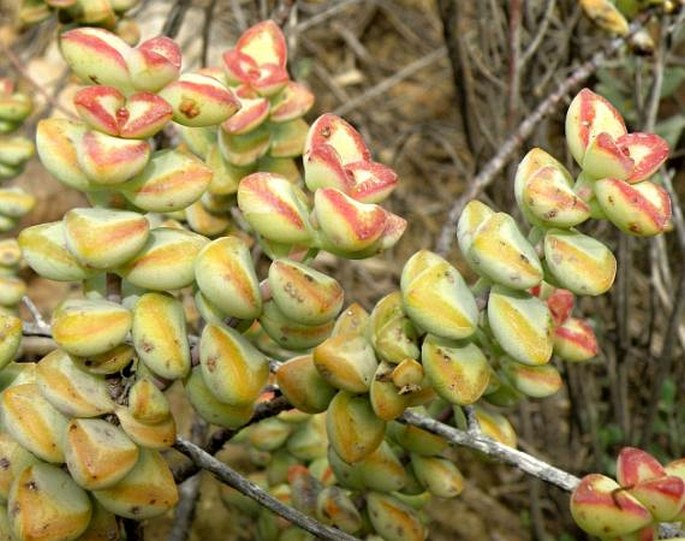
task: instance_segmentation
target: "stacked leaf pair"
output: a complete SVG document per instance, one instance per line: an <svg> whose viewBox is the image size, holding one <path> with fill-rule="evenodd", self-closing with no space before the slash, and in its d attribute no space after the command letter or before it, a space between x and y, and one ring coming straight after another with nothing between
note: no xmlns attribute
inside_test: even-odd
<svg viewBox="0 0 685 541"><path fill-rule="evenodd" d="M11 364L3 371L4 389L0 402L3 424L0 446L3 463L9 464L2 474L3 499L7 505L3 529L4 533L18 539L88 539L103 535L109 539L121 539L120 527L116 516L141 519L159 515L175 505L177 498L176 487L167 464L159 452L173 443L175 438L175 424L165 397L150 378L138 377L128 394L128 404L116 402L109 390L116 384L122 367L130 363L133 353L132 348L121 347L102 355L76 357L62 349L53 351L35 364ZM107 420L116 417L117 424Z"/></svg>
<svg viewBox="0 0 685 541"><path fill-rule="evenodd" d="M591 474L583 477L571 496L571 512L575 521L583 530L604 540L623 541L636 539L650 541L659 539L659 524L663 522L681 522L685 517L685 459L676 460L663 467L651 454L636 448L626 447L619 454L616 466L616 480L600 474Z"/></svg>
<svg viewBox="0 0 685 541"><path fill-rule="evenodd" d="M323 462L332 475L317 476L321 463L305 464L309 469L308 475L316 478L314 493L317 500L328 498L335 492L339 507L331 502L305 512L357 535L374 532L388 539L423 539L426 531L419 510L430 493L442 497L454 497L461 492L463 480L457 467L441 455L447 446L445 441L422 430L402 425L394 420L408 408L434 401L436 394L422 364L417 332L403 310L400 291L382 298L370 314L354 303L340 314L329 337L307 354L292 358L280 365L276 373L276 381L284 395L300 411L316 415L326 433L320 435L328 449ZM335 483L336 489L326 490L329 483ZM259 429L250 426L248 433Z"/></svg>
<svg viewBox="0 0 685 541"><path fill-rule="evenodd" d="M34 154L34 144L24 136L15 133L21 126L24 120L31 114L33 107L32 100L27 94L16 89L13 81L8 78L0 78L0 183L14 178L21 174L27 162ZM0 188L0 232L11 231L18 223L19 219L28 213L33 208L36 198L17 187L10 188Z"/></svg>
<svg viewBox="0 0 685 541"><path fill-rule="evenodd" d="M341 118L328 114L318 118L308 131L304 146L304 182L308 192L288 181L284 176L273 173L254 173L243 180L238 188L238 204L245 218L260 236L262 243L271 254L286 255L308 250L325 250L343 257L356 259L369 257L396 244L406 227L406 221L377 204L388 197L397 184L397 176L391 169L372 160L370 152L357 131Z"/></svg>
<svg viewBox="0 0 685 541"><path fill-rule="evenodd" d="M137 35L137 29L130 28L136 24L125 18L125 13L137 5L140 0L22 0L19 9L18 17L22 24L29 26L40 23L54 15L64 24L74 23L83 26L97 26L106 28L122 34L132 32Z"/></svg>
<svg viewBox="0 0 685 541"><path fill-rule="evenodd" d="M213 172L213 178L201 200L186 209L184 218L193 230L214 237L231 225L230 211L235 205L235 197L242 179L257 171L276 174L296 185L302 180L295 159L301 157L308 126L302 118L314 104L314 96L306 87L290 79L286 69L287 51L285 38L279 27L272 21L265 21L249 29L239 38L234 47L223 55L223 68L209 68L183 77L171 92L185 95L186 85L192 85L200 77L214 77L230 89L237 105L237 111L228 118L218 119L210 125L190 119L173 119L187 127L181 129L180 134L188 148L207 163Z"/></svg>
<svg viewBox="0 0 685 541"><path fill-rule="evenodd" d="M161 220L140 213L181 209L200 197L212 177L211 169L192 156L173 150L154 152L151 139L172 117L179 105L156 94L178 78L181 61L178 45L164 37L151 39L134 48L106 30L89 28L69 31L61 36L62 53L76 74L95 84L78 91L74 104L82 120L47 119L40 122L37 137L40 156L48 170L66 185L86 192L96 207L70 210L61 221L26 228L18 239L27 262L41 276L60 281L82 281L85 297L66 300L54 311L51 323L52 335L59 348L34 364L8 365L3 372L4 382L0 406L9 461L18 465L7 474L7 525L15 539L88 539L100 535L110 539L121 539L119 516L138 520L162 514L175 505L178 495L169 467L159 452L175 442L176 425L162 388L189 374L191 361L185 312L180 300L168 293L194 283L194 258L209 239L176 227L152 227ZM108 282L122 276L124 304L108 300ZM223 101L234 103L226 88Z"/></svg>
<svg viewBox="0 0 685 541"><path fill-rule="evenodd" d="M62 53L72 69L81 79L96 84L84 88L76 94L73 102L82 121L53 118L40 121L37 133L39 155L44 165L58 180L71 187L85 192L94 206L154 212L171 212L182 209L200 198L212 178L212 170L192 155L175 150L154 150L151 140L182 108L196 116L226 118L238 108L232 94L211 77L189 90L183 106L172 91L180 72L181 56L179 47L170 39L163 37L152 38L133 48L115 35L97 28L83 28L66 32L60 38ZM188 105L202 102L202 107ZM165 98L162 91L170 93Z"/></svg>
<svg viewBox="0 0 685 541"><path fill-rule="evenodd" d="M655 134L629 133L620 114L607 100L586 89L579 93L569 108L566 120L566 131L569 148L575 160L583 170L576 182L575 190L589 206L594 218L606 218L625 233L640 236L651 236L664 232L669 225L671 213L670 199L665 189L651 179L669 155L667 143Z"/></svg>
<svg viewBox="0 0 685 541"><path fill-rule="evenodd" d="M564 239L561 245L576 246L581 253L602 254L602 247L591 243L574 229L589 218L607 219L625 233L640 236L653 236L665 231L669 225L671 214L670 199L664 187L650 180L668 157L668 144L656 134L628 133L623 118L607 100L584 88L572 101L566 116L566 139L571 153L582 170L575 180L565 167L541 149L534 149L528 153L518 168L515 183L515 193L519 206L530 223L545 230L544 248L546 261L552 276L562 282L570 280L569 273L559 266L558 260L565 261L564 252L570 248L561 248L559 238ZM597 294L611 285L611 279L598 282L596 288L571 283L563 286L579 294ZM593 270L607 265L599 258Z"/></svg>
<svg viewBox="0 0 685 541"><path fill-rule="evenodd" d="M14 81L3 77L0 81L0 182L12 179L22 173L26 163L34 155L34 145L28 138L15 134L32 111L32 101L28 95L15 89ZM19 349L21 342L22 323L18 316L18 306L26 292L26 284L18 275L23 261L20 247L14 238L0 239L0 332L3 338L0 342L0 368L13 360ZM31 210L35 203L35 198L17 186L9 188L0 188L0 232L10 231L18 225L19 220Z"/></svg>

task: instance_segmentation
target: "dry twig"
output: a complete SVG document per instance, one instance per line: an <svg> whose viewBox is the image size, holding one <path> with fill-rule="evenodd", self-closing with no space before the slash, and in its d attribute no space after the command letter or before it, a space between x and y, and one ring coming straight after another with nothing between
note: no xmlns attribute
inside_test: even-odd
<svg viewBox="0 0 685 541"><path fill-rule="evenodd" d="M228 466L194 444L181 438L177 438L174 448L192 460L197 466L214 474L219 480L254 500L267 509L285 518L294 524L322 539L333 541L359 541L356 537L322 524L297 510L284 504Z"/></svg>
<svg viewBox="0 0 685 541"><path fill-rule="evenodd" d="M444 438L452 444L470 448L481 452L490 457L514 466L518 469L530 475L567 491L573 490L579 482L579 478L521 451L500 443L478 432L472 431L463 431L449 426L430 418L407 410L398 420L405 423L419 427Z"/></svg>

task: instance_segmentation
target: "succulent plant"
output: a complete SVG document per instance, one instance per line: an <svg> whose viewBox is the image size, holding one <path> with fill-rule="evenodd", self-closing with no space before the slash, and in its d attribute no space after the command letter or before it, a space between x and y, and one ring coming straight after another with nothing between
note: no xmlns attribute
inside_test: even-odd
<svg viewBox="0 0 685 541"><path fill-rule="evenodd" d="M467 405L483 436L513 448L518 440L512 425L496 406L552 395L563 385L558 361L585 362L600 353L591 323L574 313L576 295L602 295L613 285L617 262L608 246L578 227L591 219L607 220L629 235L655 236L669 228L672 206L666 190L651 178L669 154L665 141L653 134L629 133L619 113L608 101L586 89L573 99L566 118L566 140L580 170L577 176L540 147L529 151L516 170L513 194L526 224L481 202L469 202L459 220L456 233L464 265L424 249L411 256L402 267L399 286L366 310L356 303L345 307L345 290L316 256L322 251L348 259L364 259L396 246L408 223L383 205L400 182L394 170L376 160L354 125L333 114L322 114L310 126L302 119L313 105L313 93L288 75L286 37L273 20L248 29L222 57L222 66L182 73L181 47L166 36L128 42L122 17L135 0L24 0L20 11L25 22L36 22L56 10L71 28L60 35L61 55L84 85L72 99L79 119L47 118L37 124L36 151L46 169L63 184L84 193L92 207L71 209L60 221L25 228L17 239L0 243L0 323L1 414L0 451L0 500L7 500L6 518L0 509L0 532L11 531L17 539L121 539L120 518L143 520L167 512L179 498L169 465L160 452L174 445L178 426L165 391L176 379L191 405L208 423L238 432L234 441L247 447L261 485L278 499L338 529L371 539L423 540L427 534L421 509L430 495L451 499L465 488L461 472L444 453L448 440L402 422L405 410L438 412L458 424ZM597 474L584 478L572 496L572 514L583 530L603 538L650 537L657 522L683 518L685 468L678 462L665 466L630 448L619 456L618 482ZM16 274L23 258L36 273L51 280L83 283L83 296L65 299L53 313L50 329L58 348L26 368L12 362L21 349L22 321L13 314L26 289ZM33 143L13 133L31 112L31 98L0 78L0 180L17 175L34 152ZM10 229L34 205L33 197L14 188L0 189L0 230ZM306 539L300 530L242 501L264 539ZM294 410L252 423L261 403L280 392Z"/></svg>
<svg viewBox="0 0 685 541"><path fill-rule="evenodd" d="M571 503L571 511L578 525L587 532L605 538L621 538L633 535L643 538L655 538L653 532L659 522L677 520L682 513L685 502L685 487L676 462L664 468L653 456L641 449L626 447L621 450L618 456L616 467L616 481L600 474L591 474L583 478L572 494Z"/></svg>

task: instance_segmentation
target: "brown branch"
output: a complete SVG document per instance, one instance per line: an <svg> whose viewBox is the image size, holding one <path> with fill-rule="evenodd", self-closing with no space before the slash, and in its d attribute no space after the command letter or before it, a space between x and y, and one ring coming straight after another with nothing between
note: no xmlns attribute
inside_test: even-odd
<svg viewBox="0 0 685 541"><path fill-rule="evenodd" d="M234 19L238 29L241 33L245 31L248 26L246 18L240 0L231 0L231 6Z"/></svg>
<svg viewBox="0 0 685 541"><path fill-rule="evenodd" d="M521 37L523 13L523 9L522 0L510 0L509 5L509 78L507 106L507 131L511 130L517 122L520 97L522 69L520 64L521 46Z"/></svg>
<svg viewBox="0 0 685 541"><path fill-rule="evenodd" d="M681 269L680 276L674 298L673 306L668 316L668 324L663 341L663 344L657 359L657 369L645 420L644 428L641 439L641 444L644 448L650 443L659 407L662 387L671 370L673 362L674 352L680 328L682 315L685 308L685 269ZM678 195L673 186L669 174L662 174L663 183L672 200L673 218L678 236L679 250L681 259L685 259L685 220Z"/></svg>
<svg viewBox="0 0 685 541"><path fill-rule="evenodd" d="M391 88L405 79L411 76L420 70L425 68L444 57L446 53L446 47L441 47L406 66L395 74L381 81L358 96L344 103L333 112L337 115L341 115L348 114L356 109L368 101L385 93Z"/></svg>
<svg viewBox="0 0 685 541"><path fill-rule="evenodd" d="M291 13L297 2L297 0L279 0L278 6L274 10L271 15L270 18L275 21L278 26L283 27L286 23L290 17Z"/></svg>
<svg viewBox="0 0 685 541"><path fill-rule="evenodd" d="M631 305L629 301L631 288L632 262L632 247L633 243L631 238L619 231L618 233L617 270L614 290L615 306L614 314L617 324L617 337L612 356L612 362L616 368L617 376L616 381L610 386L610 393L615 396L616 414L618 424L625 437L629 441L631 431L630 418L630 403L627 397L628 371L632 363L631 340L629 325L631 311Z"/></svg>
<svg viewBox="0 0 685 541"><path fill-rule="evenodd" d="M9 61L18 74L30 84L38 93L42 95L51 108L57 109L70 119L75 119L79 118L75 114L58 103L57 98L46 90L43 85L37 82L28 72L25 65L10 48L0 41L0 51Z"/></svg>
<svg viewBox="0 0 685 541"><path fill-rule="evenodd" d="M209 46L211 34L211 29L213 18L213 14L218 0L210 0L205 9L203 36L201 55L201 66L205 68L208 64Z"/></svg>
<svg viewBox="0 0 685 541"><path fill-rule="evenodd" d="M312 27L322 23L344 10L349 6L359 3L368 2L368 0L340 0L337 2L333 2L331 7L323 11L296 25L293 31L299 34Z"/></svg>
<svg viewBox="0 0 685 541"><path fill-rule="evenodd" d="M177 36L183 23L183 21L188 10L191 6L191 0L177 0L169 12L162 29L162 34L173 39Z"/></svg>
<svg viewBox="0 0 685 541"><path fill-rule="evenodd" d="M556 0L547 0L547 4L545 12L541 21L539 22L536 33L534 37L526 48L522 53L519 63L520 67L524 67L529 62L540 46L547 31L553 15L554 9L556 4Z"/></svg>
<svg viewBox="0 0 685 541"><path fill-rule="evenodd" d="M468 55L465 49L463 38L460 34L460 27L463 27L463 16L459 11L458 0L438 0L438 8L445 42L451 67L455 100L459 109L459 115L463 127L462 132L466 133L466 144L472 156L476 157L478 152L480 138L475 120L475 112L472 106L474 100L473 91L473 75Z"/></svg>

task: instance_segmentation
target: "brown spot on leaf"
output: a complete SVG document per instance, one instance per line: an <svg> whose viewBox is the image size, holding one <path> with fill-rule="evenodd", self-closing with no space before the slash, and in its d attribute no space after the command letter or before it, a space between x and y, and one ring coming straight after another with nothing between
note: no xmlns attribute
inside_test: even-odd
<svg viewBox="0 0 685 541"><path fill-rule="evenodd" d="M216 369L216 365L218 358L217 356L209 356L206 360L206 366L208 371L213 373Z"/></svg>
<svg viewBox="0 0 685 541"><path fill-rule="evenodd" d="M179 107L179 111L185 116L190 119L194 118L200 114L201 110L196 100L190 98L184 97L181 101Z"/></svg>

